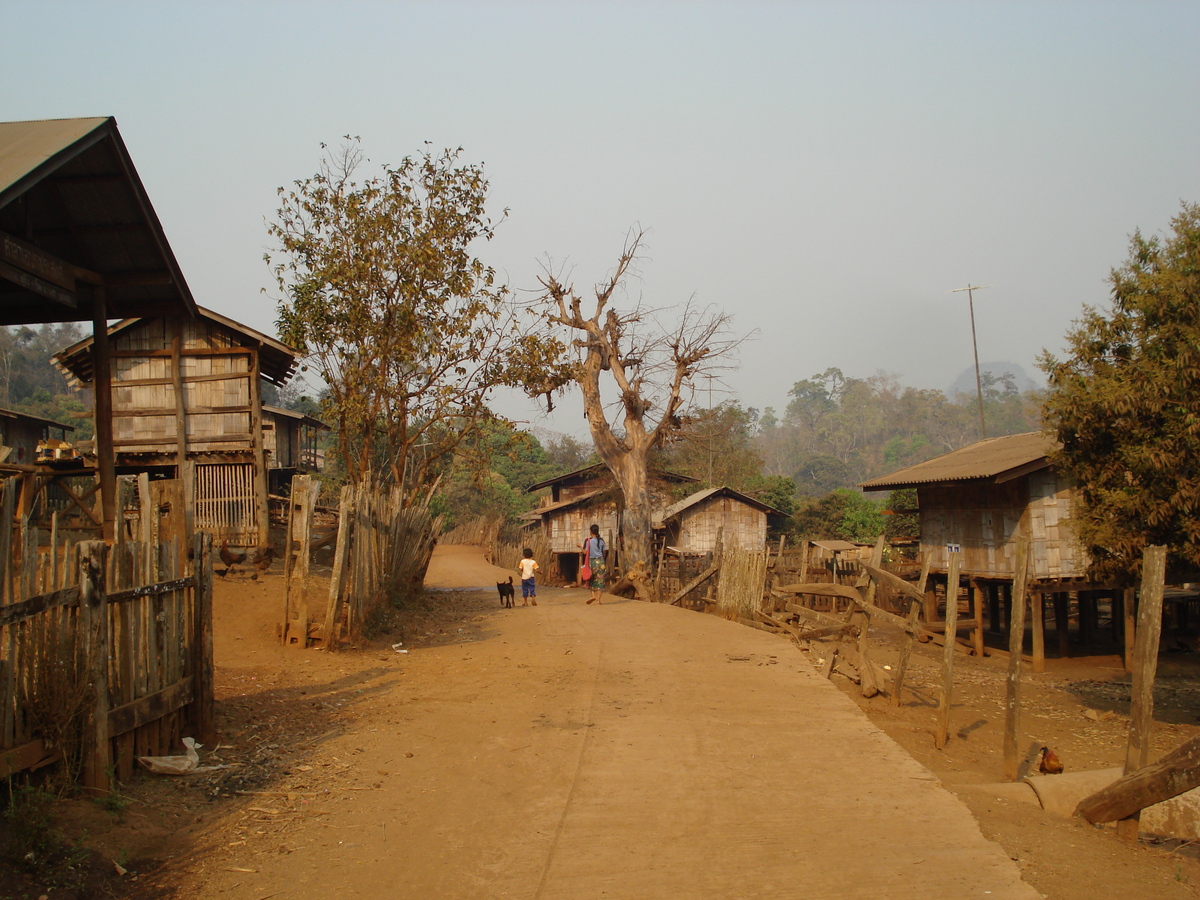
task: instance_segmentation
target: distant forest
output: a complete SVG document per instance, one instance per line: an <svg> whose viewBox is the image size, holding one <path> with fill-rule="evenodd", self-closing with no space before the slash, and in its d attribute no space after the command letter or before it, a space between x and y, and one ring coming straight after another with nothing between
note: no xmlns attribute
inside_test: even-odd
<svg viewBox="0 0 1200 900"><path fill-rule="evenodd" d="M903 518L885 521L879 504L853 490L858 483L966 445L979 439L978 401L974 393L948 396L941 391L903 387L896 376L882 373L859 379L833 368L793 384L785 410L757 409L732 401L692 412L679 436L661 450L655 467L694 476L701 487L728 485L796 516L789 530L806 535L868 540L885 528L895 533ZM552 436L544 441L499 422L452 460L445 460L443 488L435 506L450 519L491 510L515 517L536 503L528 485L597 460L589 447L567 436ZM71 390L61 372L50 364L50 355L87 335L79 324L67 323L0 329L0 406L75 426L72 439L91 438L90 395ZM1012 377L983 374L986 432L993 437L1039 429L1042 395L1018 389ZM266 402L320 415L317 403L293 385L279 391L268 385L263 392ZM901 498L897 509L912 505L912 500Z"/></svg>

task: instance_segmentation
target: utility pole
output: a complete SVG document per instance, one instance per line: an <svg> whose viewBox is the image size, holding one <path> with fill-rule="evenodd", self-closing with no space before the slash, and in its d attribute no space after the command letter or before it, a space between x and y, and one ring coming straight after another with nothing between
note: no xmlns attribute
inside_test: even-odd
<svg viewBox="0 0 1200 900"><path fill-rule="evenodd" d="M965 288L955 289L950 293L967 291L969 299L971 328L977 391L981 439L986 439L986 432L980 370L976 336L975 320L973 306L973 291L991 286L989 285L975 286L968 284Z"/></svg>

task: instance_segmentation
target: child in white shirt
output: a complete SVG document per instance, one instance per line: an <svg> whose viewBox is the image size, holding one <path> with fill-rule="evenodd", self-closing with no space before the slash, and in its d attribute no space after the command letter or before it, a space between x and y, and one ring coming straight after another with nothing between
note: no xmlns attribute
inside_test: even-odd
<svg viewBox="0 0 1200 900"><path fill-rule="evenodd" d="M529 548L523 548L524 558L518 563L521 576L521 582L523 605L537 605L536 598L535 572L540 568L533 556L533 551Z"/></svg>

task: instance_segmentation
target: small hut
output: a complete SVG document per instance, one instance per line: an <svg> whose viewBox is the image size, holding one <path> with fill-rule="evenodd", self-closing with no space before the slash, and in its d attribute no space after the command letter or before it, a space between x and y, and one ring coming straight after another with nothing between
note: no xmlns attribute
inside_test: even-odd
<svg viewBox="0 0 1200 900"><path fill-rule="evenodd" d="M273 496L279 496L288 492L291 480L296 474L313 474L321 469L323 459L318 447L318 438L321 431L329 431L329 426L317 419L300 412L272 406L262 406L263 447L266 455L269 493Z"/></svg>
<svg viewBox="0 0 1200 900"><path fill-rule="evenodd" d="M64 441L68 431L73 431L74 427L47 419L8 409L0 409L0 464L31 465L38 461L40 445L51 440Z"/></svg>
<svg viewBox="0 0 1200 900"><path fill-rule="evenodd" d="M273 338L207 309L199 308L195 318L137 318L124 320L108 328L112 379L112 413L116 471L121 474L150 473L153 477L182 478L190 532L195 529L211 531L216 539L235 546L264 546L268 541L267 476L260 379L282 387L296 368L298 352ZM93 383L91 344L92 336L57 353L52 359L75 385Z"/></svg>
<svg viewBox="0 0 1200 900"><path fill-rule="evenodd" d="M655 525L662 533L668 546L683 553L704 553L715 551L719 540L724 546L748 551L761 552L766 544L769 517L785 518L786 514L768 505L728 487L715 487L696 492L668 507L655 517Z"/></svg>

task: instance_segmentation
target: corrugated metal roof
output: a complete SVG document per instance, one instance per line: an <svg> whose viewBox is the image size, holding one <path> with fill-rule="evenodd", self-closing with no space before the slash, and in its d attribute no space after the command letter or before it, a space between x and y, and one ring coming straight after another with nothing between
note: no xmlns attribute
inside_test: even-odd
<svg viewBox="0 0 1200 900"><path fill-rule="evenodd" d="M66 264L75 277L59 285L47 282L39 272L22 269L23 261L10 256L4 265L9 277L0 277L0 325L93 319L94 275L100 276L109 319L156 315L195 315L195 302L112 117L84 118L0 123L0 229L6 243L16 241Z"/></svg>
<svg viewBox="0 0 1200 900"><path fill-rule="evenodd" d="M202 307L197 307L197 312L200 317L214 322L241 337L243 345L258 345L260 350L260 370L263 378L279 386L285 385L295 371L300 352L277 340L241 323ZM70 378L83 383L90 383L92 379L92 359L90 350L93 336L89 336L57 352L52 358L52 362ZM143 317L123 320L107 328L110 340L128 330L135 328L147 319Z"/></svg>
<svg viewBox="0 0 1200 900"><path fill-rule="evenodd" d="M80 141L108 121L107 117L82 118L34 121L0 122L0 206L7 200L6 194L12 189L20 189L22 180L32 175L40 167L48 163L58 154Z"/></svg>
<svg viewBox="0 0 1200 900"><path fill-rule="evenodd" d="M1031 471L1049 465L1046 456L1054 447L1053 441L1040 431L987 439L884 476L861 483L859 487L865 490L887 490L927 484L985 479L1004 480L1003 476L1019 470Z"/></svg>
<svg viewBox="0 0 1200 900"><path fill-rule="evenodd" d="M550 478L527 487L527 493L575 479L602 477L611 478L611 474L603 463L597 463L568 473ZM652 470L650 474L651 478L678 483L695 482L699 479L686 475L660 470Z"/></svg>
<svg viewBox="0 0 1200 900"><path fill-rule="evenodd" d="M309 415L296 411L263 404L262 411L273 415L286 417L298 420L303 424L316 428L324 430L331 430L329 425Z"/></svg>

